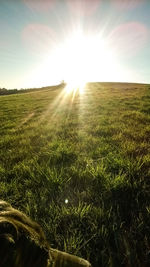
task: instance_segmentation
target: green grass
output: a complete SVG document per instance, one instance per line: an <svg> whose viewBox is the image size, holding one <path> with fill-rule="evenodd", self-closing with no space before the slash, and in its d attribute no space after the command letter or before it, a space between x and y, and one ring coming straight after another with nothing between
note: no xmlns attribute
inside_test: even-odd
<svg viewBox="0 0 150 267"><path fill-rule="evenodd" d="M49 241L51 246L87 258L95 267L104 266L150 266L150 144L150 86L134 84L92 83L87 85L82 96L77 92L72 102L72 95L66 96L65 89L58 89L35 91L24 94L19 94L0 97L0 198L4 199L30 216L42 225ZM65 204L65 199L68 199L68 204Z"/></svg>

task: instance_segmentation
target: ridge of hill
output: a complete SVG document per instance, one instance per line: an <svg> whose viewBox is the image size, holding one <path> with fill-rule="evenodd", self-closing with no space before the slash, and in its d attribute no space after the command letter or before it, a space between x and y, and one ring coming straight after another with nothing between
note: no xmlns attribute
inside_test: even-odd
<svg viewBox="0 0 150 267"><path fill-rule="evenodd" d="M23 93L45 90L53 90L63 88L66 86L66 83L63 82L57 85L48 86L37 88L18 89L12 89L0 88L0 95L5 95L16 94L20 93L19 94ZM122 87L126 86L131 88L131 87L135 86L135 87L143 85L145 85L146 86L150 84L135 83L121 82L88 82L87 85L97 84L105 86L118 87Z"/></svg>

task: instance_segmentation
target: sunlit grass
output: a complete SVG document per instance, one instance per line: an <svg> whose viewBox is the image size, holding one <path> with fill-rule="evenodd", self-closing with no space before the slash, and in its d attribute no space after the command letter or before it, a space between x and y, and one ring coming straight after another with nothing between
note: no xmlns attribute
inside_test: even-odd
<svg viewBox="0 0 150 267"><path fill-rule="evenodd" d="M150 194L149 190L150 160L149 138L150 134L150 119L149 106L150 92L149 85L90 83L84 87L83 95L74 85L75 90L66 91L66 87L46 89L36 92L0 97L0 110L3 114L0 118L1 127L0 132L0 192L1 198L7 200L39 222L43 227L52 246L89 259L94 267L105 266L122 266L148 266L149 262L150 227L149 226L150 216L149 208Z"/></svg>

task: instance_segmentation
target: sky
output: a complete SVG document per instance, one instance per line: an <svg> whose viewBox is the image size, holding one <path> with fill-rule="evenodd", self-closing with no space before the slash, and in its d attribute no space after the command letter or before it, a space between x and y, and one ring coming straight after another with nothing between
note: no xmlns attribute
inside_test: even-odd
<svg viewBox="0 0 150 267"><path fill-rule="evenodd" d="M80 84L86 82L127 82L150 83L150 0L0 0L0 88L15 89L41 87L58 84L63 80L68 83L73 83Z"/></svg>

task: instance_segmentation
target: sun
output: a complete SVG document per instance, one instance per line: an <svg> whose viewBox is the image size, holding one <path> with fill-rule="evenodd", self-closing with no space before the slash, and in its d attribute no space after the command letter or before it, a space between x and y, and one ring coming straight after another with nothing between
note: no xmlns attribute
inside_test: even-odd
<svg viewBox="0 0 150 267"><path fill-rule="evenodd" d="M83 87L86 82L94 81L98 78L103 81L107 81L109 76L109 79L113 79L114 74L118 71L117 61L114 55L113 50L102 36L102 34L98 34L94 35L90 34L84 34L82 30L79 29L67 37L66 41L61 45L57 51L56 59L59 57L59 63L61 60L61 70L63 74L63 78L73 91L75 87Z"/></svg>
<svg viewBox="0 0 150 267"><path fill-rule="evenodd" d="M66 35L66 38L60 43L56 45L55 49L51 51L42 64L39 71L40 75L37 75L37 80L39 76L40 81L44 81L46 84L50 83L50 80L64 80L67 84L67 90L72 91L85 87L84 86L87 82L104 81L114 81L117 77L121 77L121 68L118 63L117 58L110 44L106 38L100 33L95 34L89 33L85 34L82 29L77 29L70 34Z"/></svg>
<svg viewBox="0 0 150 267"><path fill-rule="evenodd" d="M88 79L90 72L90 66L89 66L91 59L90 60L91 46L91 42L92 38L91 37L89 41L89 37L84 35L81 31L77 31L71 36L66 41L62 46L63 60L65 62L64 67L64 71L63 69L65 79L67 83L71 86L76 87L82 87L88 80Z"/></svg>

